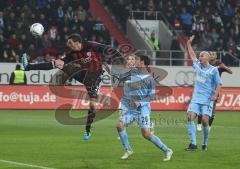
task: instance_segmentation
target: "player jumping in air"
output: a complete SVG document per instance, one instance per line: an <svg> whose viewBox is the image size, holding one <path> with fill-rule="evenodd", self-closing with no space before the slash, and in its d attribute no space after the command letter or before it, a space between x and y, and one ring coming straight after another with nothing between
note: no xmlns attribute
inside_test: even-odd
<svg viewBox="0 0 240 169"><path fill-rule="evenodd" d="M196 77L194 85L194 90L190 104L187 111L188 123L188 129L190 140L190 144L185 150L189 151L193 151L197 149L196 134L196 127L194 121L197 115L202 115L202 150L205 151L207 150L207 146L209 130L209 120L212 115L212 111L214 103L217 99L219 93L221 89L222 82L217 68L209 64L210 55L207 51L202 51L199 55L199 60L198 60L194 51L191 44L195 36L191 36L187 43L187 47L188 53L193 61L193 67L196 73Z"/></svg>
<svg viewBox="0 0 240 169"><path fill-rule="evenodd" d="M148 57L144 55L138 55L136 56L132 54L127 57L126 60L127 67L132 68L131 75L124 79L124 93L120 104L120 118L117 124L117 130L119 134L120 138L125 150L125 152L121 159L126 160L130 155L134 154L128 141L128 135L127 137L126 127L135 120L141 128L141 131L144 138L150 141L160 149L164 152L165 156L163 160L166 161L170 161L173 151L169 148L161 141L159 137L151 133L151 126L150 115L151 111L150 102L154 98L155 94L155 82L153 78L147 70L150 63L150 61ZM133 68L135 64L136 68Z"/></svg>
<svg viewBox="0 0 240 169"><path fill-rule="evenodd" d="M102 66L105 59L103 55L105 48L106 50L106 46L95 42L82 42L80 34L73 34L68 37L67 46L70 50L70 52L66 54L66 57L62 59L58 59L50 62L42 63L35 64L29 63L27 54L23 54L22 59L23 66L25 71L36 70L49 70L57 68L60 69L70 77L75 79L84 85L88 93L90 100L87 120L86 125L86 130L84 134L84 139L89 141L90 137L91 126L95 117L96 113L96 100L98 95L98 91L99 85L101 81L101 76L103 72Z"/></svg>
<svg viewBox="0 0 240 169"><path fill-rule="evenodd" d="M217 67L218 71L220 75L220 78L223 72L228 72L226 73L232 74L232 73L231 69L224 65L226 64L223 63L219 60L217 60L217 53L215 52L210 52L210 59L209 63L214 66ZM215 117L216 112L215 111L217 101L217 99L214 103L212 115L210 118L209 123L209 132L211 128L211 126ZM198 119L197 130L200 131L202 130L201 119L202 121L202 116L200 116L202 115L198 116Z"/></svg>

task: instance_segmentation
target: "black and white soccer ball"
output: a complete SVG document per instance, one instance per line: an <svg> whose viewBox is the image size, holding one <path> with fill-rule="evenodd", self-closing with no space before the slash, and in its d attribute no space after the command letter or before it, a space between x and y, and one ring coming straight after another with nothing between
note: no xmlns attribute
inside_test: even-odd
<svg viewBox="0 0 240 169"><path fill-rule="evenodd" d="M34 36L42 36L42 35L44 32L44 28L42 24L38 23L35 23L31 25L30 30L31 34Z"/></svg>

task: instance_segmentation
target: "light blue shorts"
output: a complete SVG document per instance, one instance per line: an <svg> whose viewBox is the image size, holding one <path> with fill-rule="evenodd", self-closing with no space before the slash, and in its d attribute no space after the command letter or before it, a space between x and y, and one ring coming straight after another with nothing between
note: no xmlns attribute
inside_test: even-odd
<svg viewBox="0 0 240 169"><path fill-rule="evenodd" d="M138 125L142 128L151 128L151 122L150 117L151 109L150 104L146 104L146 105L140 107L138 111L136 108L133 108L129 109L123 105L121 105L120 118L121 121L123 121L126 127L132 123L132 122L136 121Z"/></svg>
<svg viewBox="0 0 240 169"><path fill-rule="evenodd" d="M207 104L191 103L190 104L188 108L187 112L191 112L195 113L199 116L200 115L208 115L210 118L212 115L212 113L214 105L214 101L211 101L207 106Z"/></svg>

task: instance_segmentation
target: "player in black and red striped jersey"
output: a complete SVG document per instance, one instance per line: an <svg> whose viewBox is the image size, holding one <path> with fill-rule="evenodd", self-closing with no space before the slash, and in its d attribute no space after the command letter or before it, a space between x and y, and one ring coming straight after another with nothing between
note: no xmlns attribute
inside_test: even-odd
<svg viewBox="0 0 240 169"><path fill-rule="evenodd" d="M114 50L110 47L96 42L82 42L80 34L73 34L69 36L66 44L70 51L64 58L55 60L50 62L40 63L34 64L28 62L28 57L26 53L22 55L22 61L25 71L36 70L49 70L57 68L60 69L71 78L75 79L84 85L87 90L90 100L88 115L86 125L86 131L84 134L84 139L89 141L90 137L91 126L95 117L96 113L96 107L95 109L96 100L98 95L98 91L99 85L101 81L101 76L103 73L103 64L111 59L111 57L105 57L104 51L109 49ZM114 52L114 57L121 57L121 55L116 49Z"/></svg>
<svg viewBox="0 0 240 169"><path fill-rule="evenodd" d="M210 61L209 63L214 66L218 68L218 71L220 75L221 76L223 72L228 72L226 73L232 74L232 73L231 69L224 64L224 63L217 59L217 53L215 52L210 52ZM216 113L215 110L217 102L217 99L214 104L212 116L209 121L209 131L211 128L211 126L215 117ZM201 131L201 123L202 117L200 116L198 116L198 120L197 129L199 131Z"/></svg>

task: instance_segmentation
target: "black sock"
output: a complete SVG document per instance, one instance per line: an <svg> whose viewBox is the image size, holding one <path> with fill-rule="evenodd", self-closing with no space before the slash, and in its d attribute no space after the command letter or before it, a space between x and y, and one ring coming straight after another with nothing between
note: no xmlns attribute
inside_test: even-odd
<svg viewBox="0 0 240 169"><path fill-rule="evenodd" d="M87 121L86 126L86 130L87 134L89 134L91 130L91 126L96 115L96 111L94 110L89 110L88 113Z"/></svg>
<svg viewBox="0 0 240 169"><path fill-rule="evenodd" d="M215 114L213 114L210 118L209 122L209 126L211 126L215 117Z"/></svg>
<svg viewBox="0 0 240 169"><path fill-rule="evenodd" d="M28 70L50 70L54 68L53 62L46 62L44 63L38 63L34 64L32 63L28 65Z"/></svg>

